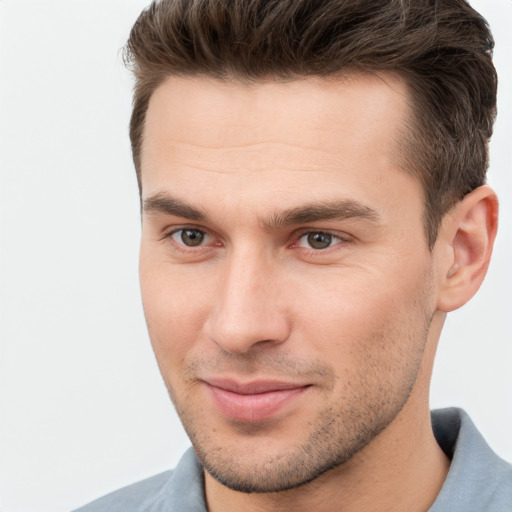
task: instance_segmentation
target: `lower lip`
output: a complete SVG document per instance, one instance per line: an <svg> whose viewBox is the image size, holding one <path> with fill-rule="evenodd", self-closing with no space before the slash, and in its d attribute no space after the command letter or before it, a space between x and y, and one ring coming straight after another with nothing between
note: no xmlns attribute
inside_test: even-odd
<svg viewBox="0 0 512 512"><path fill-rule="evenodd" d="M277 414L287 405L302 394L309 386L282 390L278 390L255 394L240 394L223 389L215 386L207 385L214 402L217 407L223 415L235 420L247 422L259 422L270 419Z"/></svg>

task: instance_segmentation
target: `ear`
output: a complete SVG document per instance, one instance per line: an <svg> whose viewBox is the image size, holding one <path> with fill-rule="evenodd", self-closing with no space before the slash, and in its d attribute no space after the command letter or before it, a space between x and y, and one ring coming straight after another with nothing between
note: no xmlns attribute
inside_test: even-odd
<svg viewBox="0 0 512 512"><path fill-rule="evenodd" d="M444 217L436 245L438 250L439 271L438 276L439 280L438 309L444 312L452 311L462 306L473 297L482 283L487 271L497 230L498 218L498 200L496 195L490 187L485 185L476 189L468 195L451 210Z"/></svg>

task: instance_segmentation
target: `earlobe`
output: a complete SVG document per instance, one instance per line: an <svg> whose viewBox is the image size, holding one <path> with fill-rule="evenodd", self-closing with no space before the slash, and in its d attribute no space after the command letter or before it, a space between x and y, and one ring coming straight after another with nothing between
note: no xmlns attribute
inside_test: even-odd
<svg viewBox="0 0 512 512"><path fill-rule="evenodd" d="M484 185L470 193L445 216L439 235L438 243L442 244L443 255L440 259L438 309L444 312L452 311L460 307L470 300L479 288L485 276L490 260L497 229L498 217L498 201L495 193L490 187Z"/></svg>

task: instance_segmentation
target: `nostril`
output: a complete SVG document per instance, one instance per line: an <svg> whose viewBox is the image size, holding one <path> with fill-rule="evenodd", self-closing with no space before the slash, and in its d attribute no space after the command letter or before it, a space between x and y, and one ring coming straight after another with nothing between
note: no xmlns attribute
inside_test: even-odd
<svg viewBox="0 0 512 512"><path fill-rule="evenodd" d="M219 319L211 319L205 325L205 335L209 339L225 352L232 353L245 353L257 347L262 348L273 346L282 343L288 339L290 332L286 319L277 317L271 318L267 317L266 321L245 322L237 323L232 321L224 323L220 322Z"/></svg>

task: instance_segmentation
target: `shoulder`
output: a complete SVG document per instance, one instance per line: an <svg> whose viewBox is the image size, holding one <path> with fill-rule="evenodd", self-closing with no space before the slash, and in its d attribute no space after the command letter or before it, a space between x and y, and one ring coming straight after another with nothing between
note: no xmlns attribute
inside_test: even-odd
<svg viewBox="0 0 512 512"><path fill-rule="evenodd" d="M189 449L183 456L178 465L174 470L167 471L115 491L76 510L74 512L192 512L206 512L203 491L203 477L202 468L193 450Z"/></svg>
<svg viewBox="0 0 512 512"><path fill-rule="evenodd" d="M488 512L510 512L512 508L512 465L497 456L488 445L467 414L459 409L451 408L432 412L432 422L436 440L446 454L451 460L451 466L443 487L430 512L466 512L470 510L484 510Z"/></svg>
<svg viewBox="0 0 512 512"><path fill-rule="evenodd" d="M85 506L78 509L74 512L121 512L142 511L146 509L164 489L172 476L174 471L170 470L125 487L113 492L94 501Z"/></svg>

